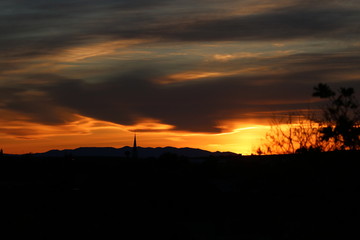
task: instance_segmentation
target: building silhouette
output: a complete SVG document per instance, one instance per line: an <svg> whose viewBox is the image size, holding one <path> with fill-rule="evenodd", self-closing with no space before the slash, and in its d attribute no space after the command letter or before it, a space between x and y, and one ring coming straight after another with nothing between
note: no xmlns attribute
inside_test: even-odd
<svg viewBox="0 0 360 240"><path fill-rule="evenodd" d="M137 147L136 136L136 132L134 135L134 139L132 151L132 157L133 159L137 159L138 158Z"/></svg>

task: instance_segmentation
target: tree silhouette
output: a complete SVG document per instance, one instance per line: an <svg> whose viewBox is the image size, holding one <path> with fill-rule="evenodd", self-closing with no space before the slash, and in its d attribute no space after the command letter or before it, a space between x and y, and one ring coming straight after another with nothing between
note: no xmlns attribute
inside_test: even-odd
<svg viewBox="0 0 360 240"><path fill-rule="evenodd" d="M271 123L270 131L266 134L263 145L256 150L257 154L283 154L298 153L320 151L349 150L360 150L360 115L359 106L355 97L355 92L353 88L339 88L338 92L334 92L327 84L319 83L314 89L313 96L318 97L328 101L321 107L320 111L300 111L296 113L290 113L284 118L274 118Z"/></svg>
<svg viewBox="0 0 360 240"><path fill-rule="evenodd" d="M309 110L305 111L301 111L290 113L283 117L274 116L270 124L270 130L266 134L262 145L256 151L257 154L288 154L304 152L325 151L329 149L328 144L321 141L321 136L319 130L319 125L316 121L309 120L314 118L312 111Z"/></svg>
<svg viewBox="0 0 360 240"><path fill-rule="evenodd" d="M356 150L360 148L360 115L359 106L355 97L355 92L353 88L339 88L337 93L331 90L331 89L328 85L320 83L314 89L313 96L329 100L327 103L322 109L322 118L321 120L324 126L319 129L322 141L331 143L333 146L333 150Z"/></svg>

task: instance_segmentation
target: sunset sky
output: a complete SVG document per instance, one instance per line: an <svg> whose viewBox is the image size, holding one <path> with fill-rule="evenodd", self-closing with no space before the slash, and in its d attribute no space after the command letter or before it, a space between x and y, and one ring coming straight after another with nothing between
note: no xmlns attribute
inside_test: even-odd
<svg viewBox="0 0 360 240"><path fill-rule="evenodd" d="M313 86L320 82L324 82L335 88L341 86L354 88L358 95L360 87L360 0L276 0L196 0L1 0L0 6L0 146L6 153L22 153L91 146L121 147L132 143L133 131L137 132L139 146L147 147L192 147L215 151L232 151L245 154L251 153L267 130L270 118L275 115L307 108L315 101L311 96Z"/></svg>

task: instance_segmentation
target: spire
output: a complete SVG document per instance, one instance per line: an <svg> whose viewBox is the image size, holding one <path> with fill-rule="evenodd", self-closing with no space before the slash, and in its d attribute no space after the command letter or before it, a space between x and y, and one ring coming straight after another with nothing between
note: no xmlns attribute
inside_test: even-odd
<svg viewBox="0 0 360 240"><path fill-rule="evenodd" d="M132 155L133 159L137 159L137 149L136 136L136 132L134 135L134 140L133 144Z"/></svg>
<svg viewBox="0 0 360 240"><path fill-rule="evenodd" d="M136 133L134 133L134 140L133 147L135 150L137 146L136 143Z"/></svg>

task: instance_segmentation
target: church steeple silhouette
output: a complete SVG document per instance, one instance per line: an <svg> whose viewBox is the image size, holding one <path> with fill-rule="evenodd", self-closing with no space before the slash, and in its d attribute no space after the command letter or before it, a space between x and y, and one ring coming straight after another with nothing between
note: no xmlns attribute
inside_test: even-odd
<svg viewBox="0 0 360 240"><path fill-rule="evenodd" d="M137 159L138 155L137 154L137 146L136 137L136 133L134 133L134 139L132 151L132 155L133 159Z"/></svg>

